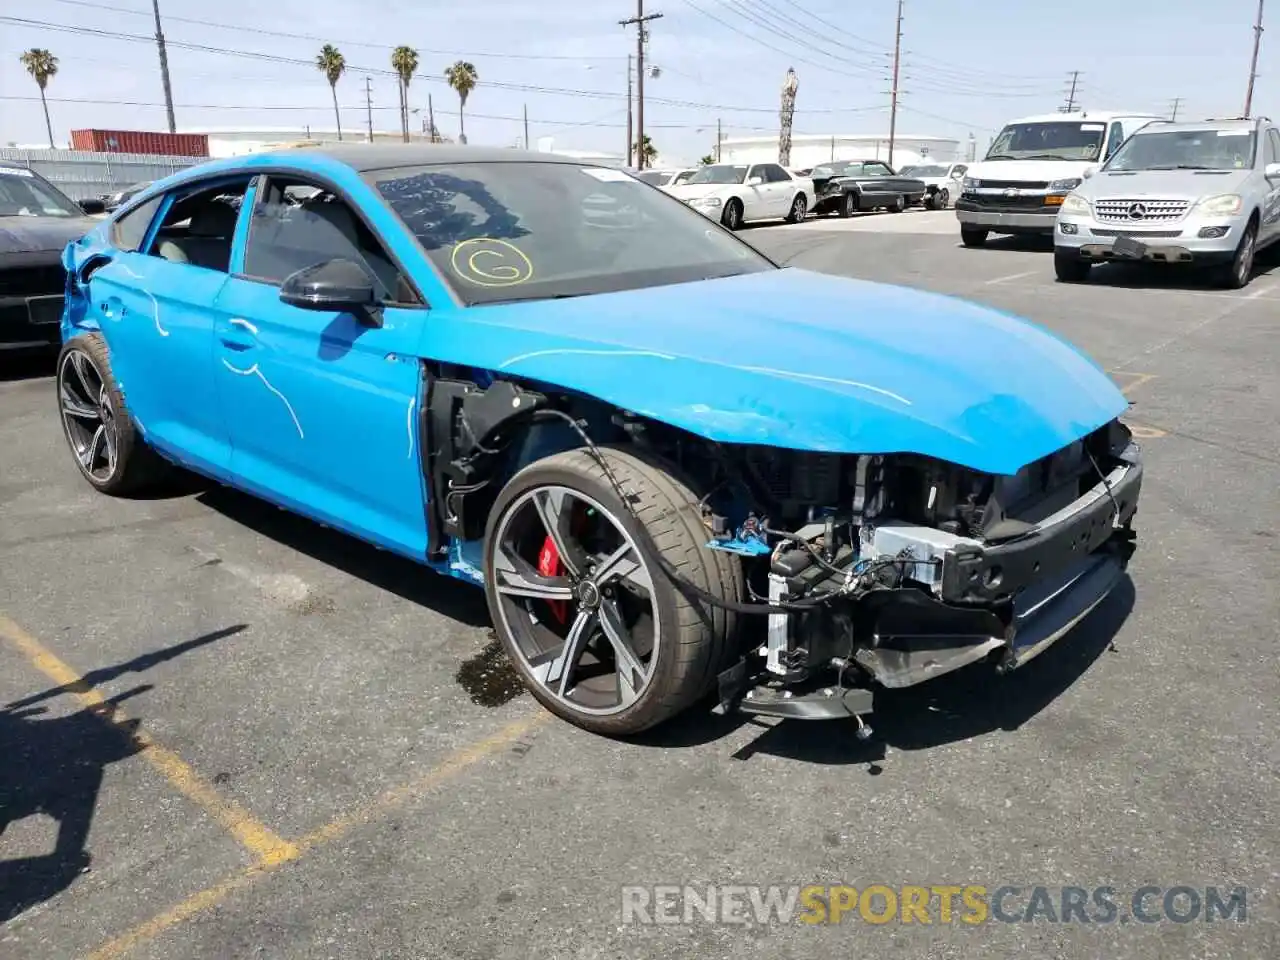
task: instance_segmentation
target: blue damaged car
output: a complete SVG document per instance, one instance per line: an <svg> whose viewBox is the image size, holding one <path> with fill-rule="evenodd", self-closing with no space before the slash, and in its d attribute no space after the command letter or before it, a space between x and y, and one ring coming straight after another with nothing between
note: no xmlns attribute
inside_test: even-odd
<svg viewBox="0 0 1280 960"><path fill-rule="evenodd" d="M1097 364L1047 331L995 310L924 292L782 268L720 226L625 172L550 155L466 147L355 145L212 161L152 185L64 252L68 283L56 384L62 428L82 477L103 493L127 495L179 467L216 479L483 588L501 642L529 690L552 712L586 729L615 736L644 730L715 694L715 709L806 719L856 717L862 734L879 690L918 684L979 660L1008 673L1069 631L1126 575L1143 466L1121 416L1128 404Z"/></svg>

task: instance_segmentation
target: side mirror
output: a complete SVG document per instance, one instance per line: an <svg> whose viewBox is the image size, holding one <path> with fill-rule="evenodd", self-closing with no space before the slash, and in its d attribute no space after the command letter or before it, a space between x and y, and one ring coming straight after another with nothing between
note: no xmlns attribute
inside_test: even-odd
<svg viewBox="0 0 1280 960"><path fill-rule="evenodd" d="M90 215L106 213L106 204L101 198L86 198L78 201L78 205L83 213Z"/></svg>
<svg viewBox="0 0 1280 960"><path fill-rule="evenodd" d="M1265 165L1264 176L1268 179L1280 179L1280 163L1269 163Z"/></svg>
<svg viewBox="0 0 1280 960"><path fill-rule="evenodd" d="M1082 173L1082 178L1087 179L1091 178L1096 172L1097 167L1092 166L1088 166Z"/></svg>
<svg viewBox="0 0 1280 960"><path fill-rule="evenodd" d="M757 176L753 176L746 181L746 185L751 186L759 186L764 182L762 177Z"/></svg>
<svg viewBox="0 0 1280 960"><path fill-rule="evenodd" d="M337 258L297 270L285 278L280 289L279 299L286 304L307 310L350 312L371 325L377 326L375 311L378 302L373 279L361 265L343 258Z"/></svg>

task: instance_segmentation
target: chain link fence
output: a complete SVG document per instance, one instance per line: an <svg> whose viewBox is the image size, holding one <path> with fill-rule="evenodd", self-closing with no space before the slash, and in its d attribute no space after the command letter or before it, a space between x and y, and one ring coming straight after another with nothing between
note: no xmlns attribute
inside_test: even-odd
<svg viewBox="0 0 1280 960"><path fill-rule="evenodd" d="M138 183L156 180L201 162L207 158L123 153L0 147L0 160L20 164L43 176L74 200L104 196Z"/></svg>

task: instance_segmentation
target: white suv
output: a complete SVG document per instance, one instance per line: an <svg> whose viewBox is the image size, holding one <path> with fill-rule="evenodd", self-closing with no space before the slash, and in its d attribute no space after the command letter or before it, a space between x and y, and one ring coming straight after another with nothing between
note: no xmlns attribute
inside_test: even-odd
<svg viewBox="0 0 1280 960"><path fill-rule="evenodd" d="M1057 279L1069 282L1085 280L1093 263L1114 260L1135 260L1202 265L1215 270L1220 285L1238 289L1249 282L1256 250L1280 240L1280 130L1265 118L1148 125L1131 137L1109 161L1065 198L1057 218L1054 238Z"/></svg>

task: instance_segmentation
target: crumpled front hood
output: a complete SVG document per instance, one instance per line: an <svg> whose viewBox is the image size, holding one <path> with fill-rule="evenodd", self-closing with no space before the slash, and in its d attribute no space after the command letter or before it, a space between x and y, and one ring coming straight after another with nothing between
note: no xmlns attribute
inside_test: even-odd
<svg viewBox="0 0 1280 960"><path fill-rule="evenodd" d="M585 392L626 409L718 441L848 453L914 452L988 472L1008 474L1090 433L1127 409L1125 398L1097 365L1064 340L1018 318L962 300L905 288L785 268L736 277L577 298L468 308L435 318L426 335L433 356Z"/></svg>
<svg viewBox="0 0 1280 960"><path fill-rule="evenodd" d="M0 253L30 253L50 251L60 251L70 242L78 238L97 225L98 221L88 218L69 217L65 218L50 217L0 216Z"/></svg>
<svg viewBox="0 0 1280 960"><path fill-rule="evenodd" d="M1092 199L1122 198L1127 199L1185 199L1195 201L1208 196L1240 192L1252 171L1246 170L1208 171L1169 170L1165 171L1100 172L1084 182L1076 191Z"/></svg>

